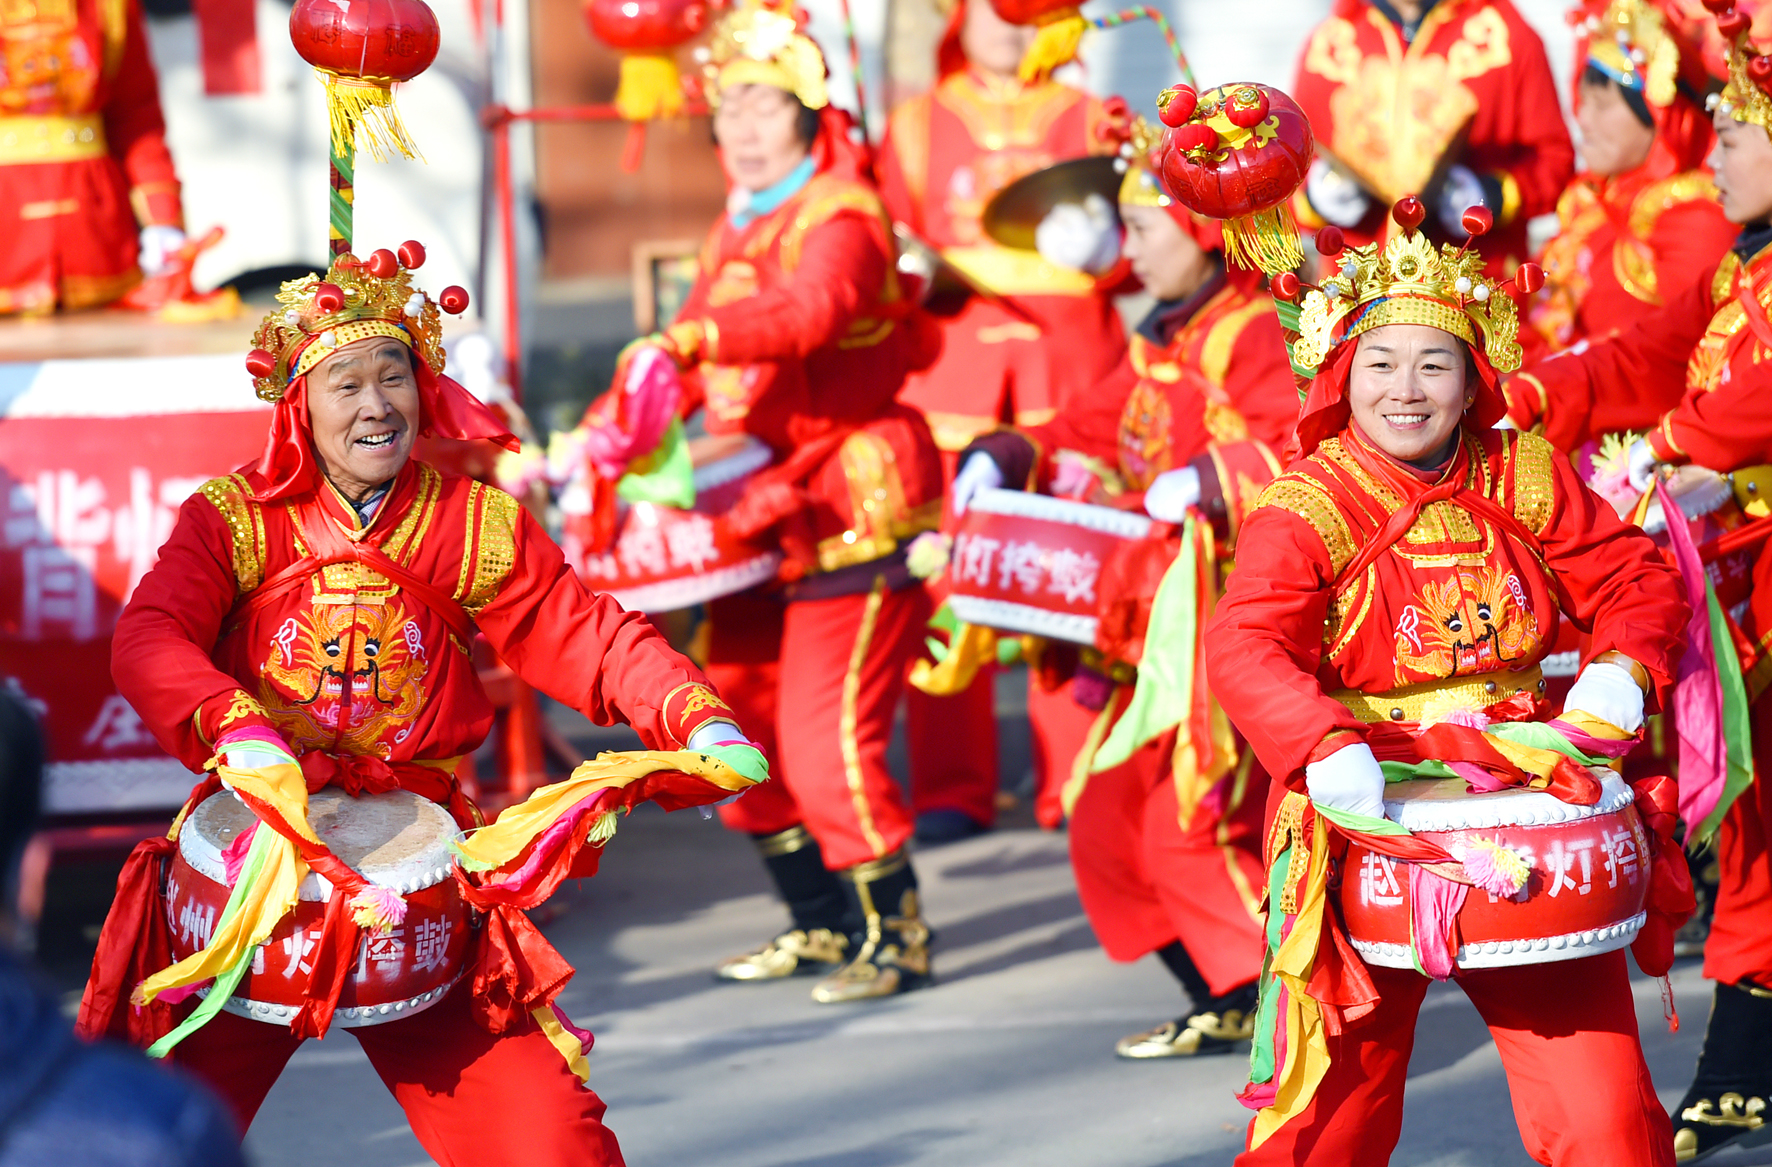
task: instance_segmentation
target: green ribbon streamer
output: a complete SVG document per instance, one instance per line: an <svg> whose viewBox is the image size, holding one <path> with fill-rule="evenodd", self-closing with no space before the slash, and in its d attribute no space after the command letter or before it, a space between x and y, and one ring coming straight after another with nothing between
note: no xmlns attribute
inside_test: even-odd
<svg viewBox="0 0 1772 1167"><path fill-rule="evenodd" d="M768 780L770 775L767 760L761 752L752 745L735 743L714 745L699 749L695 753L715 757L751 781L759 783Z"/></svg>
<svg viewBox="0 0 1772 1167"><path fill-rule="evenodd" d="M657 449L634 463L633 468L617 482L618 496L630 503L646 502L681 509L693 507L696 499L691 458L681 419L673 418Z"/></svg>
<svg viewBox="0 0 1772 1167"><path fill-rule="evenodd" d="M1728 809L1753 781L1752 740L1745 683L1729 626L1713 587L1707 577L1705 586L1708 617L1714 656L1722 691L1727 774L1724 789L1715 807L1688 837L1688 846L1705 843L1713 837Z"/></svg>
<svg viewBox="0 0 1772 1167"><path fill-rule="evenodd" d="M249 948L240 960L216 977L207 995L200 1002L191 1016L148 1048L147 1056L158 1059L166 1057L179 1043L212 1020L230 998L251 962L253 949ZM271 828L261 823L256 830L238 878L211 935L238 914L247 891L262 874L271 844L278 836Z"/></svg>
<svg viewBox="0 0 1772 1167"><path fill-rule="evenodd" d="M1126 762L1138 748L1189 718L1193 704L1198 620L1196 520L1190 511L1182 527L1180 553L1165 572L1157 590L1145 640L1146 649L1130 703L1098 751L1090 773L1100 773Z"/></svg>
<svg viewBox="0 0 1772 1167"><path fill-rule="evenodd" d="M1291 861L1292 847L1287 847L1279 855L1270 869L1268 899L1269 910L1266 919L1266 942L1261 973L1257 1012L1251 1049L1249 1081L1254 1084L1270 1083L1277 1071L1275 1052L1278 1017L1278 986L1271 968L1273 958L1282 942L1285 916L1278 910Z"/></svg>

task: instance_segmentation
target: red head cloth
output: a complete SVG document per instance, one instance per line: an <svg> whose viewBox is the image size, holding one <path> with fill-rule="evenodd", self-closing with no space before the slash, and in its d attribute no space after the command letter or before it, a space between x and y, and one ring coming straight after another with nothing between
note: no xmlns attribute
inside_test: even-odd
<svg viewBox="0 0 1772 1167"><path fill-rule="evenodd" d="M1353 358L1359 340L1355 339L1342 341L1329 352L1312 382L1302 407L1296 431L1299 458L1310 456L1321 442L1347 428L1351 415L1347 394ZM1473 431L1490 429L1506 415L1506 406L1498 387L1498 374L1482 351L1454 338L1469 355L1476 371L1478 380L1472 405L1465 413L1464 427Z"/></svg>
<svg viewBox="0 0 1772 1167"><path fill-rule="evenodd" d="M962 30L965 22L967 0L956 0L948 21L938 45L936 59L937 80L965 70L968 64L962 41Z"/></svg>
<svg viewBox="0 0 1772 1167"><path fill-rule="evenodd" d="M827 103L819 112L819 128L809 151L814 160L816 173L829 173L837 177L866 182L873 182L873 166L871 150L864 142L856 142L855 123L849 112Z"/></svg>
<svg viewBox="0 0 1772 1167"><path fill-rule="evenodd" d="M275 406L268 440L256 468L267 485L253 497L258 501L272 501L304 494L319 487L320 463L315 452L306 399L306 375L295 377ZM411 356L420 395L420 415L417 435L460 440L486 439L514 452L521 446L493 411L451 378L432 371L415 350Z"/></svg>

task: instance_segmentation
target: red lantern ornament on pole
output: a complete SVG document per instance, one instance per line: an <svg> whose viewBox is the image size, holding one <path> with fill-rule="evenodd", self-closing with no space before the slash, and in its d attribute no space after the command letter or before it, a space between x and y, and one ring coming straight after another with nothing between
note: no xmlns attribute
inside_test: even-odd
<svg viewBox="0 0 1772 1167"><path fill-rule="evenodd" d="M621 52L620 75L614 104L621 117L633 123L678 115L684 106L683 87L673 51L696 36L705 26L708 12L705 0L586 0L583 10L593 36L602 43Z"/></svg>
<svg viewBox="0 0 1772 1167"><path fill-rule="evenodd" d="M1036 26L1037 31L1034 39L1025 52L1019 66L1020 78L1027 83L1032 83L1045 78L1055 69L1075 59L1089 22L1080 13L1077 0L989 0L998 16L1011 24Z"/></svg>
<svg viewBox="0 0 1772 1167"><path fill-rule="evenodd" d="M1157 98L1160 115L1168 126L1156 156L1164 187L1181 203L1197 213L1223 221L1227 259L1245 268L1258 268L1270 276L1298 267L1303 261L1302 243L1288 201L1305 180L1315 148L1309 122L1295 102L1280 90L1254 83L1236 83L1197 93L1180 86L1166 90ZM1172 105L1185 110L1191 98L1194 106L1185 118L1168 113Z"/></svg>
<svg viewBox="0 0 1772 1167"><path fill-rule="evenodd" d="M392 85L415 78L432 64L438 52L440 37L436 16L422 0L355 0L343 4L328 0L297 0L290 14L290 36L298 53L319 72L327 88L329 116L335 154L354 147L357 129L363 128L371 154L380 162L393 152L416 158L418 152L393 106Z"/></svg>

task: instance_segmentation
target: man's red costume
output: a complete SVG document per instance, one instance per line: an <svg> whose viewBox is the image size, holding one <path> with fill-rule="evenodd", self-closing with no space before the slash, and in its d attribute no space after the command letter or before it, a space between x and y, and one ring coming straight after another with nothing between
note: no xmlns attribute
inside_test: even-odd
<svg viewBox="0 0 1772 1167"><path fill-rule="evenodd" d="M1236 569L1206 635L1206 659L1218 697L1275 781L1271 802L1269 934L1271 982L1265 983L1247 1104L1258 1110L1241 1164L1387 1163L1398 1135L1415 1017L1427 983L1417 972L1368 970L1317 896L1344 832L1306 794L1305 766L1363 742L1381 758L1415 762L1415 737L1448 706L1488 709L1484 723L1546 717L1538 664L1567 618L1589 635L1590 653L1621 652L1644 667L1658 693L1671 686L1687 616L1678 581L1652 544L1589 491L1546 441L1491 429L1504 412L1490 361L1517 362L1507 289L1486 283L1475 255L1429 247L1419 234L1404 232L1385 251L1349 257L1372 268L1347 302L1309 293L1294 357L1319 368L1297 428L1303 459L1268 487L1240 531ZM1526 1150L1543 1163L1671 1164L1671 1134L1644 1066L1623 954L1501 970L1453 970L1496 1034ZM1394 461L1362 434L1345 398L1359 330L1394 323L1457 327L1472 356L1474 398L1445 465L1428 471ZM1641 961L1662 971L1671 959L1671 927L1637 943ZM1668 838L1657 848L1657 878L1686 870ZM1458 279L1487 288L1483 300L1453 289Z"/></svg>
<svg viewBox="0 0 1772 1167"><path fill-rule="evenodd" d="M931 366L908 377L899 400L916 407L931 425L949 480L966 443L1001 424L1040 425L1110 372L1125 350L1124 332L1103 283L1087 273L1053 264L1036 253L1000 246L982 231L981 213L996 193L1017 179L1055 163L1108 150L1102 102L1088 94L1045 78L1031 83L991 76L969 66L960 41L967 0L959 0L937 50L937 86L895 109L878 160L881 194L889 213L997 299L972 296L932 314L941 331L941 353ZM986 668L966 690L940 698L912 689L906 697L915 811L958 810L979 826L993 823L998 779L993 670ZM1069 765L1067 746L1052 742L1062 758L1035 747L1035 775L1046 782ZM1030 717L1037 738L1065 736L1038 695L1030 693Z"/></svg>
<svg viewBox="0 0 1772 1167"><path fill-rule="evenodd" d="M1411 37L1372 0L1336 0L1331 15L1313 31L1302 54L1292 94L1309 119L1320 150L1357 180L1371 197L1365 217L1345 232L1349 243L1367 244L1384 232L1390 203L1406 194L1429 191L1453 163L1467 167L1481 180L1496 227L1475 244L1493 270L1509 269L1525 257L1527 220L1553 210L1573 171L1573 151L1541 40L1508 0L1442 0L1428 5ZM1302 225L1323 226L1301 187L1292 204ZM1430 215L1430 236L1443 229Z"/></svg>
<svg viewBox="0 0 1772 1167"><path fill-rule="evenodd" d="M312 791L331 784L354 796L400 788L445 805L463 829L482 821L455 778L455 764L483 742L494 718L471 654L478 634L523 678L603 725L625 719L652 749L681 749L700 725L733 716L694 665L672 650L646 620L578 583L561 552L517 501L497 489L407 460L366 520L321 474L307 415L307 371L342 345L386 335L410 345L423 416L413 426L436 437L516 443L486 408L442 375L436 306L414 295L408 278L376 279L347 254L327 274L354 299L341 320L315 307L315 277L288 285L258 340L286 355L275 368L255 369L262 394L278 401L260 462L205 485L183 505L174 531L118 621L112 665L117 686L166 750L200 773L241 734L287 743ZM354 1032L406 1111L420 1140L440 1164L622 1162L614 1137L601 1123L603 1104L567 1063L580 1044L540 1016L572 971L515 907L493 907L471 944L468 974L439 1006L411 1018ZM177 846L173 835L141 845L125 869L81 1008L81 1032L154 1042L197 1005L128 1002L139 981L168 963L162 861ZM301 1040L325 1033L337 989L286 1029L223 1012L174 1048L173 1057L228 1098L244 1129ZM357 927L333 912L316 952L348 964L356 959ZM186 812L222 788L213 775L195 789ZM576 873L595 871L593 851Z"/></svg>
<svg viewBox="0 0 1772 1167"><path fill-rule="evenodd" d="M164 125L139 0L25 0L0 7L0 41L6 57L0 64L0 217L8 243L0 257L0 314L87 307L117 300L141 279L137 261L139 227L153 225L182 227L180 188L164 138Z"/></svg>
<svg viewBox="0 0 1772 1167"><path fill-rule="evenodd" d="M1609 0L1589 15L1599 24L1589 31L1580 56L1586 69L1607 78L1633 97L1651 119L1654 138L1647 158L1634 169L1618 175L1578 174L1557 201L1559 231L1540 256L1547 282L1528 311L1528 357L1620 332L1706 278L1738 233L1721 212L1705 161L1716 139L1699 97L1709 80L1699 54L1650 0ZM1630 54L1635 50L1650 63L1639 67Z"/></svg>
<svg viewBox="0 0 1772 1167"><path fill-rule="evenodd" d="M1091 774L1097 748L1089 748L1039 793L1041 821L1068 815L1071 855L1082 903L1108 956L1127 962L1157 951L1190 989L1195 1009L1190 1018L1121 1044L1128 1056L1156 1056L1245 1036L1263 944L1258 917L1262 869L1259 853L1266 778L1248 754L1205 767L1176 762L1176 731L1169 730L1112 767ZM1221 553L1228 561L1244 516L1279 467L1275 454L1290 436L1298 399L1272 299L1261 289L1259 274L1220 268L1185 300L1159 304L1133 334L1127 356L1091 393L1075 399L1048 425L987 435L970 448L991 455L1007 482L1118 506L1137 506L1159 474L1191 465L1202 477L1199 513L1209 519ZM1051 696L1069 706L1068 716L1098 748L1126 710L1140 653L1121 643L1114 652L1085 651L1088 683L1073 682ZM1133 129L1134 160L1120 191L1120 203L1164 208L1201 249L1223 258L1222 230L1216 222L1198 219L1162 192L1142 159L1155 137L1139 122ZM1104 612L1143 608L1130 624L1148 621L1156 580L1107 571L1126 585L1123 597L1104 596ZM1193 645L1146 643L1143 654L1194 652ZM1091 713L1073 697L1085 691L1105 696ZM1165 551L1156 575L1174 558L1174 540L1158 539Z"/></svg>

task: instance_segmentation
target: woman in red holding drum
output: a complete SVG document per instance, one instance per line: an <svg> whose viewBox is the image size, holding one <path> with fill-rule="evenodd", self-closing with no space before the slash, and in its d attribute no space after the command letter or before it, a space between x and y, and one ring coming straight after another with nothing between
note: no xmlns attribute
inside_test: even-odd
<svg viewBox="0 0 1772 1167"><path fill-rule="evenodd" d="M1137 506L1164 522L1181 522L1192 509L1208 520L1228 556L1243 516L1279 467L1276 455L1289 437L1298 401L1272 299L1260 289L1260 274L1225 266L1222 227L1171 200L1151 170L1154 128L1135 118L1121 154L1129 162L1118 195L1127 258L1156 305L1137 329L1119 369L1044 426L986 434L968 447L953 493L958 514L982 488L1018 484L1100 505ZM1144 1059L1228 1052L1249 1035L1262 947L1259 925L1260 831L1265 779L1247 756L1221 765L1218 773L1174 773L1172 733L1140 747L1122 764L1089 773L1107 726L1128 708L1134 664L1122 651L1085 650L1077 692L1090 695L1092 708L1076 705L1077 739L1092 742L1075 765L1063 758L1051 787L1040 792L1041 817L1068 817L1071 855L1083 904L1102 947L1115 960L1132 961L1154 952L1185 988L1192 1006L1184 1016L1118 1042L1119 1056ZM1148 577L1103 604L1149 610L1157 580ZM1174 559L1173 542L1161 539L1162 563ZM1088 729L1112 705L1101 730Z"/></svg>
<svg viewBox="0 0 1772 1167"><path fill-rule="evenodd" d="M1540 438L1492 429L1505 410L1494 380L1520 360L1512 289L1487 277L1475 251L1433 246L1418 229L1425 211L1410 197L1392 212L1401 229L1387 243L1346 250L1329 280L1303 297L1293 363L1317 370L1297 429L1302 459L1267 489L1243 526L1230 585L1206 633L1206 658L1218 697L1275 781L1269 840L1269 963L1245 1103L1258 1110L1241 1164L1386 1164L1399 1134L1412 1034L1429 978L1411 969L1367 968L1323 898L1344 839L1417 842L1385 822L1385 762L1442 761L1591 804L1592 790L1568 789L1570 758L1554 751L1512 752L1488 726L1546 718L1538 663L1566 618L1589 634L1590 655L1558 722L1585 725L1584 743L1629 739L1673 679L1687 614L1678 579L1645 536L1622 522ZM1546 1164L1672 1164L1672 1133L1643 1061L1623 951L1565 961L1456 971L1459 983L1485 1018L1499 1046L1525 1148ZM1679 858L1662 835L1638 960L1653 973L1665 972L1680 911ZM1636 804L1658 833L1671 828L1671 813L1641 790ZM1480 207L1466 216L1475 235L1489 224ZM1543 874L1528 867L1518 875L1532 889Z"/></svg>

